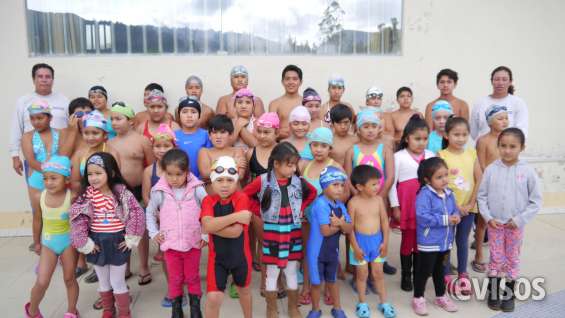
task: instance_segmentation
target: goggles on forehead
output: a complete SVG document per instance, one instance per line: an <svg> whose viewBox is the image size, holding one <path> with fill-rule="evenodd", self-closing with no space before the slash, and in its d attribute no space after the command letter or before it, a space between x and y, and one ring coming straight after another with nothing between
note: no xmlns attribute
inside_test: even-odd
<svg viewBox="0 0 565 318"><path fill-rule="evenodd" d="M227 168L227 169L221 166L217 166L213 171L218 174L222 174L224 171L228 171L226 172L231 175L235 175L238 173L237 169L233 168L234 167Z"/></svg>

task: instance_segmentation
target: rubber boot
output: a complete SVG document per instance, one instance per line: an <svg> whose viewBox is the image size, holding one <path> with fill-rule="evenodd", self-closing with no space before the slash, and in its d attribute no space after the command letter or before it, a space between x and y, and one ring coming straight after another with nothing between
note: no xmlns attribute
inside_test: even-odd
<svg viewBox="0 0 565 318"><path fill-rule="evenodd" d="M131 318L130 309L130 305L129 292L125 292L127 293L118 294L114 294L114 296L116 304L118 311L118 318Z"/></svg>
<svg viewBox="0 0 565 318"><path fill-rule="evenodd" d="M203 318L200 306L200 296L191 294L189 294L190 306L190 318Z"/></svg>
<svg viewBox="0 0 565 318"><path fill-rule="evenodd" d="M405 291L412 291L413 289L412 274L412 266L413 264L412 259L412 255L402 255L400 256L401 262L401 289Z"/></svg>
<svg viewBox="0 0 565 318"><path fill-rule="evenodd" d="M288 302L288 316L291 318L302 318L302 316L298 308L298 290L287 290Z"/></svg>
<svg viewBox="0 0 565 318"><path fill-rule="evenodd" d="M503 312L513 312L515 308L515 295L514 291L515 285L515 281L513 280L507 280L505 284L506 285L506 289L505 290L504 295L501 301L500 308Z"/></svg>
<svg viewBox="0 0 565 318"><path fill-rule="evenodd" d="M114 296L112 291L107 291L105 292L99 292L100 298L101 296L103 314L102 312L102 318L113 318L114 312L115 314L114 300Z"/></svg>
<svg viewBox="0 0 565 318"><path fill-rule="evenodd" d="M496 311L501 310L500 289L500 278L496 277L489 277L489 282L487 290L487 304L490 309Z"/></svg>
<svg viewBox="0 0 565 318"><path fill-rule="evenodd" d="M171 317L174 318L184 318L184 315L182 307L183 300L183 296L182 295L177 297L172 300L172 313Z"/></svg>
<svg viewBox="0 0 565 318"><path fill-rule="evenodd" d="M277 295L277 291L267 291L266 290L265 295L267 306L266 318L278 318L278 314L277 303L278 299Z"/></svg>

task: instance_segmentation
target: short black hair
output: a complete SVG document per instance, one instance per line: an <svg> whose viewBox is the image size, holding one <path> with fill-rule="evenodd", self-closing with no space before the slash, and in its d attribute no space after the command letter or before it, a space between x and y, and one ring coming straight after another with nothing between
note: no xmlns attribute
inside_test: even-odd
<svg viewBox="0 0 565 318"><path fill-rule="evenodd" d="M160 164L162 169L166 171L166 167L170 165L174 165L178 167L182 171L189 171L189 158L186 152L178 148L174 148L169 150L164 154Z"/></svg>
<svg viewBox="0 0 565 318"><path fill-rule="evenodd" d="M519 140L522 147L524 147L526 139L525 135L522 130L516 127L505 128L498 136L497 144L499 144L503 136L511 135L515 137Z"/></svg>
<svg viewBox="0 0 565 318"><path fill-rule="evenodd" d="M363 164L354 168L352 172L350 180L353 186L360 185L364 185L371 180L375 179L380 180L382 176L378 169L372 166Z"/></svg>
<svg viewBox="0 0 565 318"><path fill-rule="evenodd" d="M296 72L297 73L300 80L302 81L303 77L303 75L302 71L298 66L291 64L285 67L282 72L282 80L284 80L284 78L287 72L292 71Z"/></svg>
<svg viewBox="0 0 565 318"><path fill-rule="evenodd" d="M409 92L412 97L413 95L413 94L412 90L408 87L402 86L404 87L400 87L397 91L396 94L396 98L400 98L399 97L402 92Z"/></svg>
<svg viewBox="0 0 565 318"><path fill-rule="evenodd" d="M86 107L91 108L89 109L94 110L95 108L91 101L87 98L83 97L79 97L74 99L69 103L68 111L69 115L69 116L73 114L77 108L82 107L80 108Z"/></svg>
<svg viewBox="0 0 565 318"><path fill-rule="evenodd" d="M330 118L332 123L338 123L344 119L349 119L351 122L353 119L353 113L351 109L347 106L343 104L339 103L330 109Z"/></svg>
<svg viewBox="0 0 565 318"><path fill-rule="evenodd" d="M456 71L449 69L443 69L437 74L436 79L436 85L439 84L441 77L446 76L450 79L453 80L456 85L458 81L458 74Z"/></svg>
<svg viewBox="0 0 565 318"><path fill-rule="evenodd" d="M145 87L144 91L148 91L157 90L162 91L160 92L164 93L164 89L163 88L160 84L156 83L150 83Z"/></svg>
<svg viewBox="0 0 565 318"><path fill-rule="evenodd" d="M209 133L216 131L221 131L223 130L228 131L229 134L233 134L234 130L234 126L232 120L227 116L223 114L217 114L210 119L208 123L208 129Z"/></svg>
<svg viewBox="0 0 565 318"><path fill-rule="evenodd" d="M54 77L54 68L49 65L45 63L37 63L39 64L35 64L32 68L32 77L34 80L37 71L42 68L49 69L53 79Z"/></svg>

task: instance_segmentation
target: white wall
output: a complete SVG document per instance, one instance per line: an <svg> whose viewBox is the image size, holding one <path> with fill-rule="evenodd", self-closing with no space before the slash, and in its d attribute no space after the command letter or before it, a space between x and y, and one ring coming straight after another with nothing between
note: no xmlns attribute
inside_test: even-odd
<svg viewBox="0 0 565 318"><path fill-rule="evenodd" d="M32 65L39 62L47 62L55 68L55 90L62 92L70 98L86 95L88 88L95 84L102 84L110 91L110 100L124 100L141 109L143 88L150 81L162 83L170 100L177 100L183 93L184 80L191 74L197 74L203 79L205 87L203 100L213 106L219 96L229 91L229 70L235 64L245 64L250 72L250 87L267 102L281 94L280 73L285 64L295 63L302 67L305 75L303 88L311 86L324 93L328 76L333 73L342 74L346 79L346 94L344 99L358 105L363 104L364 92L371 84L380 85L385 91L386 104L392 106L396 89L404 84L412 87L415 93L415 105L422 110L426 103L437 95L435 75L439 69L448 67L460 72L460 82L455 94L471 103L479 97L490 92L490 71L498 65L508 65L514 72L514 82L518 95L525 99L530 109L530 138L528 142L528 153L537 156L543 155L564 159L565 149L560 125L565 114L565 107L559 104L563 86L565 46L563 41L565 1L555 0L538 1L532 0L404 0L403 47L401 56L349 57L276 56L263 57L163 55L157 56L89 56L28 58L24 0L8 0L0 2L0 38L1 42L0 59L2 74L0 81L3 105L0 118L1 133L0 149L6 149L4 159L0 161L1 211L20 211L28 209L23 178L17 178L12 169L7 149L9 128L15 100L33 89L30 72Z"/></svg>

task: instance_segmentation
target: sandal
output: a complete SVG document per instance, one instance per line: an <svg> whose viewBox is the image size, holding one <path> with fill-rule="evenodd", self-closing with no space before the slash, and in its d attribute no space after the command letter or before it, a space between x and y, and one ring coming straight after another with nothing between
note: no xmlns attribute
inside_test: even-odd
<svg viewBox="0 0 565 318"><path fill-rule="evenodd" d="M358 318L369 318L370 316L370 309L368 304L366 303L358 303L356 306L356 314Z"/></svg>
<svg viewBox="0 0 565 318"><path fill-rule="evenodd" d="M152 282L152 277L151 273L148 273L144 275L139 274L138 277L138 285L142 286L145 285L146 285Z"/></svg>
<svg viewBox="0 0 565 318"><path fill-rule="evenodd" d="M474 271L480 273L485 273L487 268L486 263L480 262L476 262L474 259L471 263L471 266Z"/></svg>
<svg viewBox="0 0 565 318"><path fill-rule="evenodd" d="M88 272L89 268L87 267L77 267L75 270L75 278L78 278L84 274Z"/></svg>
<svg viewBox="0 0 565 318"><path fill-rule="evenodd" d="M333 299L332 299L330 294L329 293L325 293L324 298L324 303L329 306L333 305Z"/></svg>
<svg viewBox="0 0 565 318"><path fill-rule="evenodd" d="M382 303L377 306L377 309L383 314L385 318L392 318L396 317L396 312L394 308L391 304L387 303Z"/></svg>
<svg viewBox="0 0 565 318"><path fill-rule="evenodd" d="M95 302L94 301L92 308L93 306L93 309L97 310L101 310L103 308L102 299L101 297L98 297Z"/></svg>
<svg viewBox="0 0 565 318"><path fill-rule="evenodd" d="M299 303L302 305L310 305L311 303L311 297L310 292L304 292L300 294L299 299Z"/></svg>

